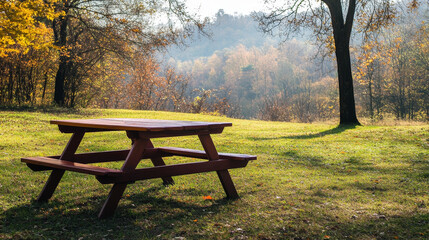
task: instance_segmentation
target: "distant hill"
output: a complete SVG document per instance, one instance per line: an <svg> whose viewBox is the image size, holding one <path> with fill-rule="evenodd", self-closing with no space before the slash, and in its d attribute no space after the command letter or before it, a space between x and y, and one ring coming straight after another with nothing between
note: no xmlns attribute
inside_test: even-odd
<svg viewBox="0 0 429 240"><path fill-rule="evenodd" d="M272 37L261 32L258 28L258 24L250 15L242 16L235 16L223 13L223 10L219 10L214 21L207 26L207 31L212 36L208 37L197 34L186 44L189 46L174 46L169 49L167 56L181 61L192 60L201 57L207 57L212 55L216 51L228 48L233 48L240 44L250 48L254 46L259 47L267 43L271 45L276 45L279 41Z"/></svg>

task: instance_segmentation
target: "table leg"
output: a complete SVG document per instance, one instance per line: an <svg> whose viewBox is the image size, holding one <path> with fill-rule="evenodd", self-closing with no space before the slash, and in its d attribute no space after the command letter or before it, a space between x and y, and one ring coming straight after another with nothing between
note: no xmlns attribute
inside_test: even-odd
<svg viewBox="0 0 429 240"><path fill-rule="evenodd" d="M127 132L127 136L132 140L133 147L134 149L134 144L138 141L142 143L139 143L140 147L144 149L150 148L154 148L153 144L149 138L140 138L138 134L139 133L131 132ZM158 156L150 158L154 166L162 166L166 165L161 156ZM123 171L126 167L126 169L130 169L134 170L140 161L142 159L139 159L135 162L125 163L123 167ZM174 180L170 177L164 177L162 178L164 186L165 185L172 185L174 184ZM142 152L140 156L144 153Z"/></svg>
<svg viewBox="0 0 429 240"><path fill-rule="evenodd" d="M140 161L145 149L153 147L149 139L136 138L132 138L132 142L133 144L123 165L121 169L125 174L132 174L135 169ZM128 183L115 183L112 188L107 199L106 200L98 216L100 218L105 218L109 217L113 215L124 192Z"/></svg>
<svg viewBox="0 0 429 240"><path fill-rule="evenodd" d="M65 170L57 169L53 169L43 189L39 195L37 199L37 201L41 202L45 202L49 200L52 196L61 179L65 172Z"/></svg>
<svg viewBox="0 0 429 240"><path fill-rule="evenodd" d="M113 215L124 192L126 188L127 184L125 183L117 183L113 185L113 186L106 201L105 202L98 216L100 219L109 217Z"/></svg>
<svg viewBox="0 0 429 240"><path fill-rule="evenodd" d="M65 170L57 169L53 169L55 170L52 170L51 174L42 191L39 195L37 199L37 201L38 201L42 202L47 201L51 198L61 179L64 174ZM60 155L60 160L67 160L71 161L73 160L73 156L77 149L85 133L84 131L80 132L75 132L71 137L68 143L61 156Z"/></svg>
<svg viewBox="0 0 429 240"><path fill-rule="evenodd" d="M229 170L221 170L216 172L220 180L225 192L227 196L227 198L234 199L239 198L238 194L235 188L234 184L228 171ZM208 133L203 135L199 135L199 138L208 157L210 161L214 161L219 159L219 156L211 137Z"/></svg>
<svg viewBox="0 0 429 240"><path fill-rule="evenodd" d="M155 167L156 166L162 166L166 165L161 156L158 156L151 158L151 160ZM167 186L168 185L174 185L174 179L173 181L172 177L164 177L162 178L163 182L163 185ZM148 144L147 146L150 148L155 148L149 138L148 140L147 138Z"/></svg>

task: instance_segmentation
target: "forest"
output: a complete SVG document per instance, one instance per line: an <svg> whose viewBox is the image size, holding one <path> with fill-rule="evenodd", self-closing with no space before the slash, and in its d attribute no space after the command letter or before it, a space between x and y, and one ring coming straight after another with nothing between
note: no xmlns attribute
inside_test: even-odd
<svg viewBox="0 0 429 240"><path fill-rule="evenodd" d="M3 36L19 36L12 39L2 38L0 45L0 107L27 106L49 106L53 104L66 107L112 108L204 113L240 118L280 121L308 122L330 120L338 117L338 86L332 47L332 39L316 39L308 32L286 39L265 35L258 29L258 24L252 16L230 15L220 10L214 19L198 21L192 16L182 12L169 21L184 24L174 29L172 25L156 23L150 17L163 15L164 6L146 5L140 4L132 10L114 1L99 5L97 1L55 1L43 8L35 7L38 1L34 0L25 5L0 5L0 12L18 15L19 11L36 14L36 18L28 17L20 23L26 26L32 25L35 29L22 28L26 31L11 31L17 26L1 18L4 28L0 30ZM377 120L389 118L423 121L429 120L429 45L428 4L423 2L418 9L404 8L398 3L394 23L384 27L382 31L366 35L357 35L352 38L351 48L357 115ZM18 41L28 30L26 41ZM58 90L59 82L63 84L63 92ZM121 8L125 12L114 12Z"/></svg>

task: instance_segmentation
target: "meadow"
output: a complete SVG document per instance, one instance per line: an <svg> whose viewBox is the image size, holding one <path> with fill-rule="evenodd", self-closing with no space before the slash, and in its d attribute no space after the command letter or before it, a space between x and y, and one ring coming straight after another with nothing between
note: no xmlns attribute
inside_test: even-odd
<svg viewBox="0 0 429 240"><path fill-rule="evenodd" d="M312 124L243 120L210 115L128 110L90 110L68 111L0 111L0 239L226 239L429 239L429 125L337 127L333 124L316 123ZM228 201L215 172L174 177L175 185L164 187L160 179L140 181L128 186L113 218L98 220L97 215L112 185L102 185L92 176L67 171L51 201L44 203L34 202L50 172L32 172L19 158L27 156L44 156L60 154L70 136L59 132L57 126L48 123L53 119L74 119L79 118L143 118L232 122L234 126L226 128L222 134L212 136L219 151L257 155L258 160L249 162L248 167L229 170L241 199ZM77 152L102 151L129 148L130 142L123 132L87 133ZM198 137L154 138L154 146L172 146L202 149ZM185 161L176 157L165 159L167 163ZM106 166L120 168L122 163L102 163ZM141 161L140 166L150 166L150 161Z"/></svg>

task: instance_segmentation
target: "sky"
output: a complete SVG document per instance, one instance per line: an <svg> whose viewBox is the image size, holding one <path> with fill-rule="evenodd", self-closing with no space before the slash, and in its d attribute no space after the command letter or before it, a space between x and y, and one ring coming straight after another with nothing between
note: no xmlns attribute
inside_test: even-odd
<svg viewBox="0 0 429 240"><path fill-rule="evenodd" d="M238 14L245 15L250 13L253 11L260 11L264 9L263 0L187 0L187 6L191 12L197 11L203 17L214 17L216 13L217 13L219 9L223 9L225 13L230 14Z"/></svg>

